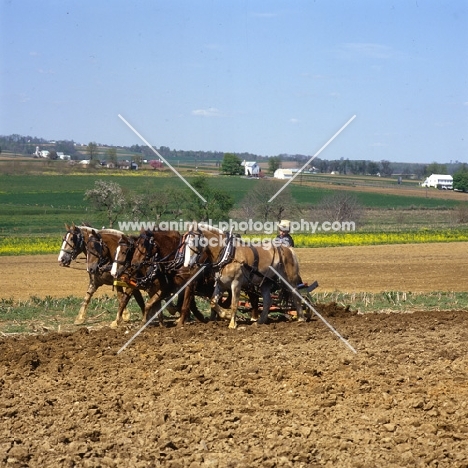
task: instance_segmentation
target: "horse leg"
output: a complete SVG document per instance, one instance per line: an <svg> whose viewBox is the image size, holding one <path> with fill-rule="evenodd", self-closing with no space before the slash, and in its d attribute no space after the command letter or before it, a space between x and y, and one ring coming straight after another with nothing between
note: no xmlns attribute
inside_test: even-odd
<svg viewBox="0 0 468 468"><path fill-rule="evenodd" d="M252 307L251 316L251 321L257 321L259 317L259 312L258 308L259 304L259 300L258 296L254 293L248 293L249 300Z"/></svg>
<svg viewBox="0 0 468 468"><path fill-rule="evenodd" d="M220 305L221 299L223 292L218 281L215 286L214 292L212 298L210 302L211 310L210 320L214 321L218 318L226 318L226 313L224 308ZM232 294L231 296L231 302L232 300ZM232 301L231 304L232 306Z"/></svg>
<svg viewBox="0 0 468 468"><path fill-rule="evenodd" d="M298 297L297 297L296 293L293 293L293 301L294 301L297 314L298 322L304 322L306 321L306 317L305 317L302 305L302 300ZM294 291L297 292L297 290Z"/></svg>
<svg viewBox="0 0 468 468"><path fill-rule="evenodd" d="M182 327L188 319L190 311L190 307L193 296L193 292L192 285L188 285L183 291L183 300L182 305L180 311L180 316L176 323L176 327Z"/></svg>
<svg viewBox="0 0 468 468"><path fill-rule="evenodd" d="M160 289L155 292L152 290L153 293L150 298L145 305L143 317L142 319L143 323L147 323L154 317L155 313L161 309L162 299L168 296L167 291ZM160 326L164 326L163 319L163 314L161 310L158 318Z"/></svg>
<svg viewBox="0 0 468 468"><path fill-rule="evenodd" d="M140 290L135 288L128 288L124 291L127 293L129 292L132 294L140 308L141 309L143 315L145 308L145 302ZM124 319L125 321L125 316Z"/></svg>
<svg viewBox="0 0 468 468"><path fill-rule="evenodd" d="M203 323L207 323L207 319L206 318L198 308L197 304L196 303L195 297L194 295L191 301L190 309L193 314L198 321Z"/></svg>
<svg viewBox="0 0 468 468"><path fill-rule="evenodd" d="M132 288L126 288L124 291L122 287L117 286L117 293L119 304L117 314L115 320L111 323L110 328L117 328L123 321L128 322L130 319L130 313L126 308L131 297L134 292ZM140 292L140 297L143 303L143 309L144 307L144 302Z"/></svg>
<svg viewBox="0 0 468 468"><path fill-rule="evenodd" d="M261 287L261 292L263 300L263 307L262 312L258 320L257 324L263 324L267 323L268 319L268 315L271 304L271 285L269 281L265 280Z"/></svg>
<svg viewBox="0 0 468 468"><path fill-rule="evenodd" d="M78 325L82 324L86 321L87 313L87 309L90 301L94 294L98 288L98 287L90 276L90 282L86 294L82 303L78 314L73 324Z"/></svg>
<svg viewBox="0 0 468 468"><path fill-rule="evenodd" d="M229 328L233 329L237 329L237 324L236 317L238 306L238 302L240 297L241 287L242 286L240 281L236 279L232 282L231 287L232 295L231 314L231 318L229 326Z"/></svg>
<svg viewBox="0 0 468 468"><path fill-rule="evenodd" d="M184 292L182 290L177 296L177 302L175 305L175 301L172 301L166 308L167 311L173 316L177 313L181 314L180 313L182 306L183 300L183 296Z"/></svg>

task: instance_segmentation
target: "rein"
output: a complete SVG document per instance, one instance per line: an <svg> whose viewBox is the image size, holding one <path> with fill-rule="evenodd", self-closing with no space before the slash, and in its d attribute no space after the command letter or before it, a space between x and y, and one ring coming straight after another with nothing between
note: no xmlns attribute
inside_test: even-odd
<svg viewBox="0 0 468 468"><path fill-rule="evenodd" d="M164 257L160 259L158 257L160 253L159 250L159 245L154 242L154 237L145 233L142 237L144 240L143 246L144 250L143 251L138 243L137 245L137 249L145 258L141 265L144 265L149 267L145 276L138 279L137 283L141 286L147 285L153 282L159 274L166 274L171 271L177 269L181 264L181 262L177 255L182 245L184 245L183 239L180 244L177 246L175 251L171 251ZM158 247L157 251L153 255L152 250L154 246ZM175 259L169 260L173 255ZM183 261L183 255L181 259Z"/></svg>

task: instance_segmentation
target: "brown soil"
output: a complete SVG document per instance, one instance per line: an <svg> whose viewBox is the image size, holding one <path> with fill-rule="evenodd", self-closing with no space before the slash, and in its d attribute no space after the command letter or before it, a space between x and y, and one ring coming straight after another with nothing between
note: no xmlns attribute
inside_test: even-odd
<svg viewBox="0 0 468 468"><path fill-rule="evenodd" d="M229 330L226 323L190 324L181 329L149 327L128 344L138 329L136 324L118 330L78 328L75 332L0 338L0 466L17 467L108 467L289 467L338 466L343 467L468 466L468 358L465 350L468 337L468 314L464 311L360 315L330 303L319 308L322 315L358 351L355 355L319 318L306 323L282 322L261 326L244 323L236 330ZM304 279L317 279L322 287L344 291L409 290L461 290L466 283L467 245L462 244L298 250ZM86 281L86 271L58 268L53 257L40 257L0 258L0 265L4 280L2 297L82 295ZM24 273L12 283L7 279L14 265Z"/></svg>

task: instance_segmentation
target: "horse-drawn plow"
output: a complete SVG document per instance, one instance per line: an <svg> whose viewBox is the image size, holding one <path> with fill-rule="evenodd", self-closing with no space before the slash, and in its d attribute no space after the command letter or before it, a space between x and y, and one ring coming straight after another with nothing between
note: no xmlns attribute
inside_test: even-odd
<svg viewBox="0 0 468 468"><path fill-rule="evenodd" d="M123 312L131 296L138 298L144 324L159 316L161 325L166 306L177 298L178 319L175 325L182 326L193 315L200 323L209 320L198 310L195 300L196 296L209 300L211 308L210 320L230 319L229 328L236 328L236 314L242 321L247 314L249 320L264 324L271 320L305 321L312 316L314 300L311 293L318 285L317 280L310 284L302 282L299 272L299 264L293 249L279 245L255 247L243 241L236 235L200 223L184 234L174 231L155 230L141 232L139 236L129 236L114 230L98 230L85 226L67 226L67 231L59 257L59 264L66 266L81 252L86 255L87 268L90 278L89 288L75 324L85 322L87 306L96 289L104 284L112 284L122 293L116 319L111 326L118 327L124 319ZM144 290L149 295L145 303L141 295Z"/></svg>
<svg viewBox="0 0 468 468"><path fill-rule="evenodd" d="M292 293L283 286L271 293L271 303L268 316L277 321L290 321L297 320L297 312L295 308L295 304L292 298ZM297 292L301 296L303 308L308 309L310 312L315 303L312 293L319 285L316 280L309 285L308 283L302 283L296 288ZM248 295L242 291L238 306L238 312L244 316L250 316L253 308ZM259 302L258 307L260 313L263 309L263 301L260 292L253 292L257 297Z"/></svg>

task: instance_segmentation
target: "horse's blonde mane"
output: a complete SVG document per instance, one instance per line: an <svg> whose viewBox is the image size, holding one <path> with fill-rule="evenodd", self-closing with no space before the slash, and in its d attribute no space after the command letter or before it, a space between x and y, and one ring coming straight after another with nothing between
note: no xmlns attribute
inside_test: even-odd
<svg viewBox="0 0 468 468"><path fill-rule="evenodd" d="M216 234L225 235L225 232L217 227L204 223L198 223L197 226L202 229L205 230L207 230Z"/></svg>
<svg viewBox="0 0 468 468"><path fill-rule="evenodd" d="M99 234L109 234L120 235L124 235L124 233L118 230L109 228L104 229L98 230Z"/></svg>
<svg viewBox="0 0 468 468"><path fill-rule="evenodd" d="M98 229L90 226L85 225L83 226L75 226L79 229L84 231L91 232L93 230L98 231Z"/></svg>

